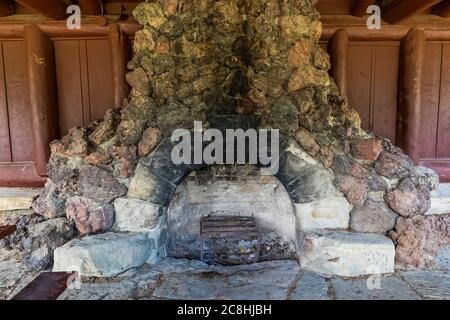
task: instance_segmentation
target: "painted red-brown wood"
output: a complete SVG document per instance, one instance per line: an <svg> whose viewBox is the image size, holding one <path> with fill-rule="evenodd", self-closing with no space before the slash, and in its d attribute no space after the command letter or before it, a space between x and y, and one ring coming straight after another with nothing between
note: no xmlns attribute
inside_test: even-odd
<svg viewBox="0 0 450 320"><path fill-rule="evenodd" d="M37 12L51 19L56 20L64 20L68 16L66 12L68 5L64 2L60 0L15 0L24 6Z"/></svg>
<svg viewBox="0 0 450 320"><path fill-rule="evenodd" d="M102 12L102 7L101 0L79 0L79 2L82 14L87 15L100 15Z"/></svg>
<svg viewBox="0 0 450 320"><path fill-rule="evenodd" d="M373 103L371 107L372 129L376 134L387 138L394 142L396 141L397 96L398 72L399 50L399 43L387 43L380 45L374 46L373 51L373 57L372 80L373 78L372 95Z"/></svg>
<svg viewBox="0 0 450 320"><path fill-rule="evenodd" d="M56 300L68 287L77 277L77 272L42 272L31 282L16 295L11 300Z"/></svg>
<svg viewBox="0 0 450 320"><path fill-rule="evenodd" d="M421 158L436 158L437 135L438 121L441 72L442 44L438 43L431 43L426 45L423 71L422 90L421 127L420 131L421 151Z"/></svg>
<svg viewBox="0 0 450 320"><path fill-rule="evenodd" d="M447 159L423 159L420 161L420 165L423 166L430 168L434 170L439 174L441 183L442 182L450 182L450 158L445 158Z"/></svg>
<svg viewBox="0 0 450 320"><path fill-rule="evenodd" d="M420 149L421 103L423 64L425 48L425 33L423 29L417 28L413 28L401 43L399 82L398 112L397 131L397 145L407 153L415 164L418 164L420 160Z"/></svg>
<svg viewBox="0 0 450 320"><path fill-rule="evenodd" d="M358 17L362 17L366 15L367 15L367 8L371 5L375 3L375 0L354 0L352 5L351 8L351 14Z"/></svg>
<svg viewBox="0 0 450 320"><path fill-rule="evenodd" d="M316 7L321 14L324 15L346 15L350 14L350 8L353 0L320 0L316 5Z"/></svg>
<svg viewBox="0 0 450 320"><path fill-rule="evenodd" d="M114 95L113 97L114 105L117 108L121 107L125 98L127 94L127 84L125 79L126 69L126 64L130 57L131 56L130 51L131 50L128 38L118 24L110 24L109 39L109 43L111 54L111 60L112 76Z"/></svg>
<svg viewBox="0 0 450 320"><path fill-rule="evenodd" d="M347 92L350 105L356 109L359 113L361 118L363 128L370 130L370 115L371 93L371 80L372 50L370 46L358 44L359 43L351 43L349 47L348 55L348 61L352 62L348 64L348 80L347 82L348 88L353 88Z"/></svg>
<svg viewBox="0 0 450 320"><path fill-rule="evenodd" d="M442 53L441 85L440 98L439 112L438 123L438 137L436 155L437 158L450 158L450 44L445 44L444 43Z"/></svg>
<svg viewBox="0 0 450 320"><path fill-rule="evenodd" d="M6 95L6 89L4 69L3 52L2 47L2 43L0 40L0 162L10 162L12 161L10 141L9 127L8 114L8 109Z"/></svg>
<svg viewBox="0 0 450 320"><path fill-rule="evenodd" d="M31 24L24 27L24 36L26 45L27 63L27 73L30 101L31 122L33 133L33 156L37 173L41 176L46 176L46 165L50 155L49 143L59 137L58 110L56 87L54 50L52 41L35 24Z"/></svg>
<svg viewBox="0 0 450 320"><path fill-rule="evenodd" d="M111 58L109 47L109 43L107 39L100 39L98 40L87 40L86 43L88 70L89 91L90 117L89 122L96 120L102 119L108 109L114 107L114 94L112 77Z"/></svg>
<svg viewBox="0 0 450 320"><path fill-rule="evenodd" d="M448 18L450 17L450 1L446 0L441 3L435 6L434 11L437 15Z"/></svg>
<svg viewBox="0 0 450 320"><path fill-rule="evenodd" d="M25 49L25 43L22 41L3 41L3 53L6 90L6 97L8 105L8 110L10 131L12 155L12 162L33 161L33 134L31 126L31 118L27 77L27 67Z"/></svg>
<svg viewBox="0 0 450 320"><path fill-rule="evenodd" d="M81 74L79 43L79 40L60 40L54 42L55 52L55 56L56 74L58 86L58 100L59 112L60 130L62 135L67 134L69 129L75 127L83 126L83 104L82 97Z"/></svg>
<svg viewBox="0 0 450 320"><path fill-rule="evenodd" d="M41 187L46 183L46 178L40 177L36 172L35 167L33 162L14 162L12 163L0 163L0 186L9 187Z"/></svg>
<svg viewBox="0 0 450 320"><path fill-rule="evenodd" d="M424 11L428 9L441 2L443 0L410 0L404 1L396 1L395 5L389 8L382 11L382 18L387 22L393 24L398 23L416 14Z"/></svg>
<svg viewBox="0 0 450 320"><path fill-rule="evenodd" d="M347 96L348 92L347 87L347 81L348 77L347 72L347 64L349 41L349 37L347 31L344 29L339 29L333 36L330 40L328 44L328 51L330 55L330 59L331 65L330 73L336 82L336 83L342 96Z"/></svg>
<svg viewBox="0 0 450 320"><path fill-rule="evenodd" d="M88 124L91 119L91 112L90 103L89 88L90 86L88 73L89 73L88 65L87 44L86 45L87 40L80 40L79 43L80 65L81 87L82 100L83 109L82 107L83 117L83 126Z"/></svg>
<svg viewBox="0 0 450 320"><path fill-rule="evenodd" d="M9 15L13 14L13 7L10 1L8 0L3 0L1 1L0 2L0 17L9 16Z"/></svg>
<svg viewBox="0 0 450 320"><path fill-rule="evenodd" d="M0 240L10 235L16 231L16 226L14 225L0 225Z"/></svg>

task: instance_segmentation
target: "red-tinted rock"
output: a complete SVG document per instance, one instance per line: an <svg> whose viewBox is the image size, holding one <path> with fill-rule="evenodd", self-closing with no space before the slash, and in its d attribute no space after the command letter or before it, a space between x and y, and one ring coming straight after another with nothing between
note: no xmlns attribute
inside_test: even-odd
<svg viewBox="0 0 450 320"><path fill-rule="evenodd" d="M120 177L125 178L131 177L133 174L137 159L137 147L133 145L131 146L117 146L113 148L112 152L115 158L119 159L119 166L120 164L119 173Z"/></svg>
<svg viewBox="0 0 450 320"><path fill-rule="evenodd" d="M440 216L436 215L430 216L413 216L409 218L399 218L397 222L395 231L389 234L396 244L396 265L400 268L425 268L433 266L433 260L440 247L450 244L450 215Z"/></svg>
<svg viewBox="0 0 450 320"><path fill-rule="evenodd" d="M61 140L55 141L50 144L51 153L66 156L85 156L88 151L88 143L86 137L86 129L74 128L70 129L68 135L64 136Z"/></svg>
<svg viewBox="0 0 450 320"><path fill-rule="evenodd" d="M428 188L423 186L417 185L409 178L402 181L397 188L390 191L385 195L385 200L388 204L391 209L400 215L404 217L408 217L411 215L419 215L423 214L428 211L431 205L430 196L430 192Z"/></svg>
<svg viewBox="0 0 450 320"><path fill-rule="evenodd" d="M396 220L398 216L392 211L388 208L384 202L376 202L371 200L367 200L362 207L357 207L351 212L350 227L354 230L358 232L375 233L381 233L383 234L391 230L395 227Z"/></svg>
<svg viewBox="0 0 450 320"><path fill-rule="evenodd" d="M66 200L66 214L67 218L75 222L75 225L78 231L82 234L88 234L100 231L107 231L112 227L114 219L114 210L112 204L102 204L88 198L77 196Z"/></svg>
<svg viewBox="0 0 450 320"><path fill-rule="evenodd" d="M351 144L352 154L356 159L365 160L369 160L373 161L377 160L380 154L383 150L381 140L374 138L369 139L363 139L355 141Z"/></svg>
<svg viewBox="0 0 450 320"><path fill-rule="evenodd" d="M367 185L362 180L349 176L338 176L335 180L335 184L338 190L344 193L349 203L356 206L362 206L366 200L369 189Z"/></svg>
<svg viewBox="0 0 450 320"><path fill-rule="evenodd" d="M338 154L340 155L335 156L332 167L333 171L341 175L349 175L359 179L366 179L369 175L369 171L356 161L342 154Z"/></svg>
<svg viewBox="0 0 450 320"><path fill-rule="evenodd" d="M86 162L94 166L105 165L111 164L112 160L111 156L105 152L97 151L99 152L94 152L88 155L85 159Z"/></svg>
<svg viewBox="0 0 450 320"><path fill-rule="evenodd" d="M395 154L394 153L382 152L378 159L375 163L375 168L377 173L390 179L401 178L405 177L409 172L413 165L410 159L407 155L401 153Z"/></svg>
<svg viewBox="0 0 450 320"><path fill-rule="evenodd" d="M120 197L126 194L127 188L116 180L111 172L99 168L94 166L85 166L80 169L79 176L80 191L82 195L89 198L102 203L108 203L112 201L116 198Z"/></svg>
<svg viewBox="0 0 450 320"><path fill-rule="evenodd" d="M157 128L147 128L144 132L142 137L138 145L138 154L141 158L148 155L154 150L161 140L161 133L159 129Z"/></svg>

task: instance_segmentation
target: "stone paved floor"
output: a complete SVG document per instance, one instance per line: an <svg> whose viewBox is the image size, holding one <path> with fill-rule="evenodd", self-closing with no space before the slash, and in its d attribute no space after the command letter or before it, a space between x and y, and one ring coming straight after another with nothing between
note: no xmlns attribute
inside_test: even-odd
<svg viewBox="0 0 450 320"><path fill-rule="evenodd" d="M89 299L93 300L108 299L246 299L343 300L368 299L372 300L413 299L450 299L450 247L442 251L437 260L437 269L431 270L400 271L395 274L383 276L379 279L373 278L345 279L334 277L326 277L300 269L296 261L274 261L245 266L227 267L212 267L197 261L178 260L167 258L158 265L153 267L145 266L137 270L132 270L116 278L104 279L84 279L73 288L65 292L59 299ZM20 261L15 260L21 255L0 250L0 300L10 298L36 277L37 273L28 272ZM450 184L443 184L439 189L439 195L450 198ZM380 289L368 289L368 283L376 286L379 280ZM0 222L4 222L2 218L2 212L0 212Z"/></svg>
<svg viewBox="0 0 450 320"><path fill-rule="evenodd" d="M113 299L249 299L334 300L357 300L361 299L384 300L450 299L450 274L448 270L406 271L375 278L346 279L325 277L300 269L296 261L274 261L242 266L226 267L208 266L198 261L179 260L167 258L154 267L146 266L139 269L130 271L116 278L102 279L85 279L80 283L75 283L74 288L65 291L60 299L106 300ZM11 297L30 281L35 275L26 273L19 262L8 260L0 263L0 299ZM369 289L368 283L372 288L378 284L380 289Z"/></svg>

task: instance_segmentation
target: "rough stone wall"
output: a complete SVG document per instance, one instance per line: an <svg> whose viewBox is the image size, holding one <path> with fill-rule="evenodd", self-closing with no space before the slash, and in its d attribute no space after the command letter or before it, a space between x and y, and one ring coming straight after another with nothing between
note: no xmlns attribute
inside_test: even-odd
<svg viewBox="0 0 450 320"><path fill-rule="evenodd" d="M134 44L135 55L128 65L127 80L133 89L121 110L109 110L104 119L85 128L75 128L65 137L51 144L52 155L48 165L49 180L43 193L34 204L35 211L49 219L64 216L74 221L79 234L103 232L111 228L114 218L113 199L125 196L130 185L146 187L135 181L143 174L142 181L150 181L154 174L146 173L138 161L159 152L154 149L177 128L191 128L194 120L202 120L206 128L210 119L216 115L253 115L261 117L261 127L279 129L289 143L282 151L281 167L277 177L286 187L294 202L310 202L328 197L338 189L355 208L352 214L351 227L354 231L388 233L395 225L398 215L407 220L425 213L429 206L430 190L436 186L437 176L432 172L414 167L409 158L387 140L362 131L358 114L348 106L347 99L341 96L328 73L330 67L329 58L318 43L322 30L314 0L225 0L221 1L199 0L160 0L141 3L134 12L135 18L144 28L136 33ZM164 192L170 196L174 188L168 183ZM398 259L403 262L405 252L398 249ZM425 245L418 240L417 247Z"/></svg>

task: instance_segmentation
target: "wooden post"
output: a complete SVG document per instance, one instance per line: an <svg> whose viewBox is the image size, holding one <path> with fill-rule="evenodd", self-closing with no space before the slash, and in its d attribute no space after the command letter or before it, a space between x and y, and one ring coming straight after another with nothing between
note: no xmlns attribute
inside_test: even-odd
<svg viewBox="0 0 450 320"><path fill-rule="evenodd" d="M420 141L421 107L422 78L426 36L424 30L420 28L415 28L410 30L401 43L399 80L398 97L399 95L398 106L397 133L397 145L407 153L415 164L419 164L420 158Z"/></svg>
<svg viewBox="0 0 450 320"><path fill-rule="evenodd" d="M42 176L46 176L46 165L50 154L49 143L53 140L59 137L58 114L58 106L56 89L55 68L54 50L52 41L34 24L29 24L24 27L24 36L26 47L28 78L30 101L31 121L32 119L34 161L38 175Z"/></svg>
<svg viewBox="0 0 450 320"><path fill-rule="evenodd" d="M340 92L342 96L347 96L347 62L349 42L349 35L345 29L338 29L335 33L330 40L328 46L328 51L330 55L331 63L331 67L330 74L335 80Z"/></svg>
<svg viewBox="0 0 450 320"><path fill-rule="evenodd" d="M109 27L109 42L111 53L112 72L113 76L114 98L114 104L116 108L121 107L125 98L127 94L127 88L125 76L126 74L126 64L128 60L128 50L126 45L127 41L127 37L126 36L118 24L111 24Z"/></svg>

